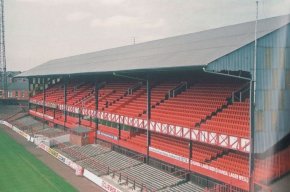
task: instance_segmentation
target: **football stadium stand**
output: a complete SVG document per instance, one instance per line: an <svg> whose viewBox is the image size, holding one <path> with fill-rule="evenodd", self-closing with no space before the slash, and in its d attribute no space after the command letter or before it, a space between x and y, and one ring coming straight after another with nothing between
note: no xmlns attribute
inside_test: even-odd
<svg viewBox="0 0 290 192"><path fill-rule="evenodd" d="M30 86L29 114L54 128L61 128L69 132L77 129L88 128L91 132L82 136L90 138L86 146L57 144L55 149L99 176L107 175L118 179L119 183L129 183L142 191L231 191L244 192L273 182L289 172L289 138L290 133L289 126L289 106L289 57L285 56L286 48L290 46L289 36L290 28L290 15L259 20L258 34L257 71L253 73L254 49L254 36L251 32L255 22L251 22L165 39L53 60L23 73L18 77L28 77ZM193 174L207 181L201 185L191 179ZM116 148L131 152L129 156L119 153ZM107 143L111 148L102 147L98 142ZM19 114L9 120L24 118ZM32 128L34 123L28 124Z"/></svg>

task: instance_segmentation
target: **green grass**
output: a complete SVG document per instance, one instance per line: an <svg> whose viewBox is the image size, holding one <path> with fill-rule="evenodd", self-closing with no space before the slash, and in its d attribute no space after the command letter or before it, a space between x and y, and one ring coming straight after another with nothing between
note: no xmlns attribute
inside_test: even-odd
<svg viewBox="0 0 290 192"><path fill-rule="evenodd" d="M0 126L0 192L65 192L73 192L77 191L68 183L62 178L55 173L43 163L34 156L27 151L24 147L19 144L3 131Z"/></svg>

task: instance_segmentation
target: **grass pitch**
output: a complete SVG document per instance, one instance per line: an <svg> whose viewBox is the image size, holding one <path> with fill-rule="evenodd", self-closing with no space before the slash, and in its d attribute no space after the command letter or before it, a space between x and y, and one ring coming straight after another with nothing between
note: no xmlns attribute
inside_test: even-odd
<svg viewBox="0 0 290 192"><path fill-rule="evenodd" d="M62 178L55 173L43 163L27 151L24 147L19 144L8 135L4 131L0 126L0 192L65 192L74 192L78 190L76 190Z"/></svg>

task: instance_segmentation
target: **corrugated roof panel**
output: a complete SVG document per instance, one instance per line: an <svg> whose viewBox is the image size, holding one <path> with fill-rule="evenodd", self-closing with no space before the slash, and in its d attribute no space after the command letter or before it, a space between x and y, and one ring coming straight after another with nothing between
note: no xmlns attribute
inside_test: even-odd
<svg viewBox="0 0 290 192"><path fill-rule="evenodd" d="M21 74L20 76L33 76L56 75L91 73L109 72L129 70L152 69L200 66L204 66L254 41L254 31L255 21L214 29L164 39L133 45L116 48L79 55L53 60L38 66ZM261 37L289 23L290 19L290 15L260 20L258 28L258 37Z"/></svg>

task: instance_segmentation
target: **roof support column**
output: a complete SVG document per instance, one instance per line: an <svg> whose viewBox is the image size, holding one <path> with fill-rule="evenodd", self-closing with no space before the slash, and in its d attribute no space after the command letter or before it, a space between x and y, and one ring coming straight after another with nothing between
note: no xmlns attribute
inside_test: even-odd
<svg viewBox="0 0 290 192"><path fill-rule="evenodd" d="M255 135L255 128L254 109L255 109L254 102L254 98L255 94L254 93L255 89L254 84L255 83L252 79L250 82L250 146L249 165L249 187L250 191L254 191L254 178L255 160L255 148L254 143Z"/></svg>
<svg viewBox="0 0 290 192"><path fill-rule="evenodd" d="M150 124L151 118L151 87L149 77L147 80L147 87L146 85L147 89L147 150L146 163L149 164L149 149L151 142Z"/></svg>
<svg viewBox="0 0 290 192"><path fill-rule="evenodd" d="M95 137L94 135L95 139L94 137L94 143L96 143L98 135L97 132L99 128L98 110L99 96L99 92L100 86L97 82L97 79L95 85L94 90L94 94L95 104L95 124L94 129L95 135L94 133ZM92 120L93 119L94 119L92 116L91 119L91 125L93 125Z"/></svg>
<svg viewBox="0 0 290 192"><path fill-rule="evenodd" d="M66 112L67 106L66 108L67 100L67 82L68 84L67 80L68 81L66 77L64 80L64 127L66 122L67 122L67 110Z"/></svg>
<svg viewBox="0 0 290 192"><path fill-rule="evenodd" d="M30 100L31 96L31 78L28 78L28 112L31 108Z"/></svg>
<svg viewBox="0 0 290 192"><path fill-rule="evenodd" d="M118 130L118 138L120 141L121 135L121 124L119 123L117 124Z"/></svg>
<svg viewBox="0 0 290 192"><path fill-rule="evenodd" d="M43 78L42 81L43 96L43 127L44 129L45 117L44 119L46 107L45 106L46 95L45 86L45 82L46 84L45 80L47 79Z"/></svg>
<svg viewBox="0 0 290 192"><path fill-rule="evenodd" d="M81 113L78 113L78 125L82 124L81 123Z"/></svg>
<svg viewBox="0 0 290 192"><path fill-rule="evenodd" d="M95 98L95 109L96 113L95 118L95 128L96 130L94 131L98 130L99 125L98 127L99 122L98 115L97 117L98 111L98 107L99 93L99 86L97 82L95 84L95 89L94 87L95 91L95 96L94 94Z"/></svg>
<svg viewBox="0 0 290 192"><path fill-rule="evenodd" d="M193 143L191 139L189 142L189 147L188 145L189 151L189 165L188 169L190 170L190 163L193 156L192 149L193 147Z"/></svg>
<svg viewBox="0 0 290 192"><path fill-rule="evenodd" d="M250 82L250 148L249 167L249 179L249 191L253 191L255 190L254 186L254 182L255 160L255 148L254 143L255 137L254 132L255 134L255 121L254 117L256 98L255 100L256 94L256 86L257 66L257 42L258 44L257 38L258 18L258 11L259 1L257 0L256 3L256 14L255 29L255 33L254 52L254 58L252 79Z"/></svg>
<svg viewBox="0 0 290 192"><path fill-rule="evenodd" d="M42 81L43 95L43 116L45 113L45 103L46 97L45 84L45 78L43 78ZM43 118L44 120L44 115Z"/></svg>
<svg viewBox="0 0 290 192"><path fill-rule="evenodd" d="M151 141L150 127L151 113L151 87L149 78L149 74L147 75L147 79L144 79L136 77L120 74L113 72L113 75L116 76L131 79L137 80L141 81L146 82L147 86L146 85L147 89L147 146L146 159L144 159L148 165L149 163L149 148ZM131 134L130 135L131 137Z"/></svg>
<svg viewBox="0 0 290 192"><path fill-rule="evenodd" d="M32 80L31 91L30 96L34 96L36 92L36 86L37 82L38 82L36 78L32 78Z"/></svg>
<svg viewBox="0 0 290 192"><path fill-rule="evenodd" d="M248 80L250 83L250 112L249 110L250 116L250 145L249 164L249 191L254 191L254 180L253 176L254 170L255 165L254 164L255 157L254 148L254 139L255 125L254 112L255 108L254 101L255 93L254 95L255 90L254 83L255 83L253 79L251 78L243 77L227 74L216 72L208 71L204 68L203 67L203 71L207 73L212 74L218 75L231 77L239 79Z"/></svg>

